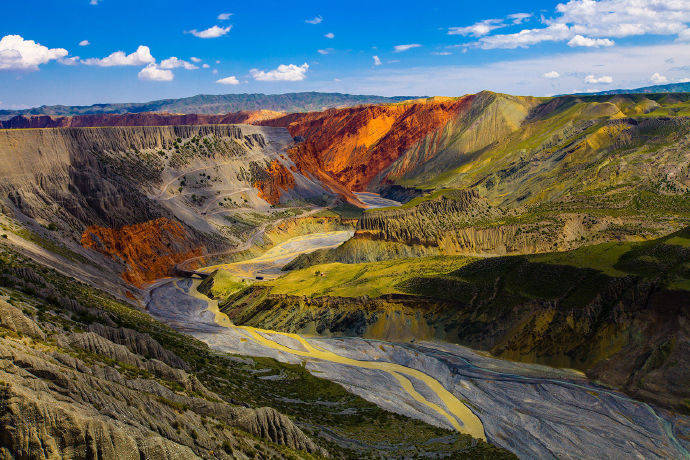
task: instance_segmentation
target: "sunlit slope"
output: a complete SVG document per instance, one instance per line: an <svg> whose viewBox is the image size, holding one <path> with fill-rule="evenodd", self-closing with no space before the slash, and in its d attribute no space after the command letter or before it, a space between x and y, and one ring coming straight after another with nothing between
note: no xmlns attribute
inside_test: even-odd
<svg viewBox="0 0 690 460"><path fill-rule="evenodd" d="M582 97L561 97L543 101L521 119L518 107L504 95L493 95L494 99L482 114L485 123L475 123L447 136L449 142L431 161L399 177L398 184L426 189L449 188L475 188L494 203L524 204L556 199L568 195L606 189L610 187L651 188L661 193L674 193L688 187L688 133L690 124L686 118L690 106L689 95L633 95ZM484 146L472 145L468 140L479 139L502 128L502 132ZM485 121L502 118L503 123L496 125Z"/></svg>

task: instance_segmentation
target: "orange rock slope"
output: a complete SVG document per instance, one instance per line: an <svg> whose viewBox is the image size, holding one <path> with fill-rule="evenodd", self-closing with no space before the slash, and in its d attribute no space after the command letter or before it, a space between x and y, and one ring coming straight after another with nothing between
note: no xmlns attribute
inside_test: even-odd
<svg viewBox="0 0 690 460"><path fill-rule="evenodd" d="M473 96L466 96L461 98L434 98L387 105L375 105L329 110L304 114L293 114L259 123L274 126L287 126L292 136L305 139L289 151L290 156L302 172L310 173L327 182L323 176L328 176L347 189L354 191L363 191L377 175L388 167L417 142L443 127L460 113L468 110Z"/></svg>
<svg viewBox="0 0 690 460"><path fill-rule="evenodd" d="M266 170L267 177L254 182L253 186L258 190L259 197L274 205L279 203L281 195L285 190L292 189L295 185L295 180L293 174L281 163L277 160L273 160Z"/></svg>
<svg viewBox="0 0 690 460"><path fill-rule="evenodd" d="M195 245L191 242L188 234L180 223L171 221L165 217L154 220L115 229L97 226L89 226L82 235L81 243L84 247L91 248L125 264L126 268L122 275L124 280L135 286L141 287L146 283L172 274L173 267L178 263L190 258L202 255L203 247Z"/></svg>

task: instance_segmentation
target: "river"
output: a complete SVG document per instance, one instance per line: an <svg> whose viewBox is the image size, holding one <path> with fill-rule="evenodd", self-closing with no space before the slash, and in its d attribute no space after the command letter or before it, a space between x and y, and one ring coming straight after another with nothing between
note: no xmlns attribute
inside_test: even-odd
<svg viewBox="0 0 690 460"><path fill-rule="evenodd" d="M250 356L272 357L282 362L302 363L315 375L339 383L350 391L388 410L470 434L506 448L522 458L687 458L690 419L666 412L589 382L578 372L497 359L461 346L437 342L394 343L358 338L320 338L234 325L218 308L217 303L195 290L200 280L174 279L152 288L147 305L150 313L178 330L191 334L219 351ZM229 266L249 277L261 273L276 277L281 267L302 252L333 245L349 236L328 233L304 236L288 241L257 258ZM214 266L206 270L226 267Z"/></svg>

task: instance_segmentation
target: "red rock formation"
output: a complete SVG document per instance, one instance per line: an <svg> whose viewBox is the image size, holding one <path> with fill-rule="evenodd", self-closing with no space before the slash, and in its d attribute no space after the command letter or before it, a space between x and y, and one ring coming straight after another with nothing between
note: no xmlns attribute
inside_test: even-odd
<svg viewBox="0 0 690 460"><path fill-rule="evenodd" d="M165 217L154 220L115 229L97 226L89 226L82 235L81 244L85 247L93 249L105 255L124 263L126 268L122 275L124 280L135 286L141 287L146 283L171 275L174 265L189 258L201 256L203 251L203 247L194 245L190 240L188 234L180 223L171 221Z"/></svg>
<svg viewBox="0 0 690 460"><path fill-rule="evenodd" d="M259 197L274 205L280 203L280 197L284 190L292 189L295 185L295 180L293 174L281 163L277 160L273 160L266 171L267 175L266 179L261 179L254 182L253 186L258 190Z"/></svg>
<svg viewBox="0 0 690 460"><path fill-rule="evenodd" d="M292 136L305 139L289 151L290 156L301 172L310 173L329 185L335 181L348 190L358 191L365 190L374 177L383 171L418 141L443 127L461 112L468 111L473 95L460 98L435 98L396 104L363 106L302 114L293 114L257 123L262 125L287 126Z"/></svg>
<svg viewBox="0 0 690 460"><path fill-rule="evenodd" d="M7 129L18 128L45 128L68 127L136 126L200 125L209 124L248 124L257 123L284 115L283 113L266 110L258 110L256 111L243 111L226 114L213 115L195 114L177 114L146 112L140 113L114 114L101 114L55 117L46 115L24 116L18 116L6 121L0 121L0 127Z"/></svg>

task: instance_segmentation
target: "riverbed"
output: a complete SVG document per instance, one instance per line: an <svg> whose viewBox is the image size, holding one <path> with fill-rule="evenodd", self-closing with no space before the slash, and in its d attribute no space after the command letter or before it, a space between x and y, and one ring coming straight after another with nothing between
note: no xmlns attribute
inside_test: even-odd
<svg viewBox="0 0 690 460"><path fill-rule="evenodd" d="M590 382L576 371L502 360L454 344L431 342L395 343L350 337L342 338L311 337L234 325L218 308L217 303L195 290L200 280L174 279L155 287L149 292L148 311L160 320L203 341L216 350L250 356L271 357L283 362L302 363L315 375L338 383L350 391L390 411L416 418L435 425L468 433L510 450L523 458L689 458L690 418L667 412ZM278 276L282 267L299 254L323 247L334 247L350 237L346 232L327 232L292 239L256 258L247 261L202 269L207 271L228 267L245 276Z"/></svg>

